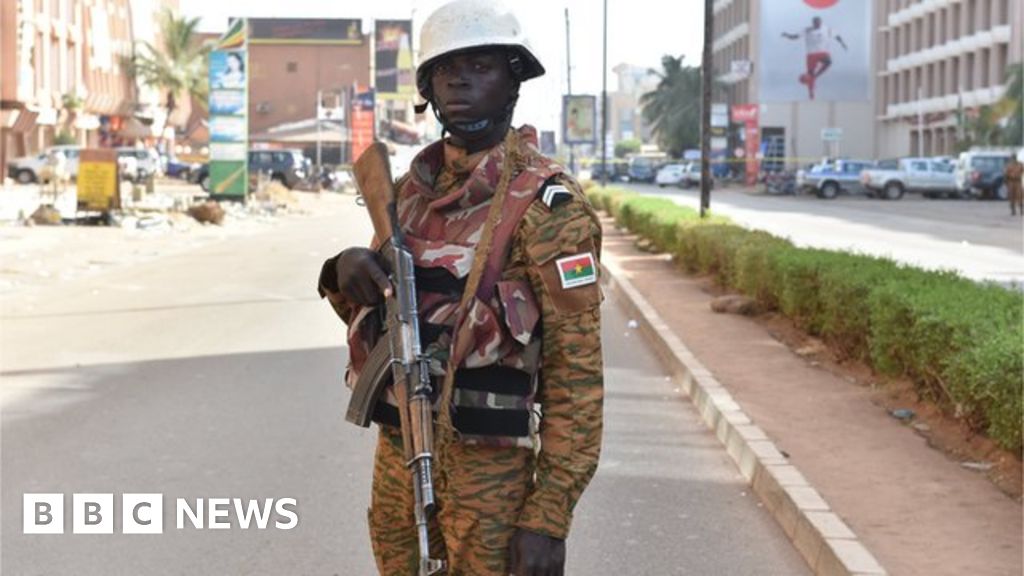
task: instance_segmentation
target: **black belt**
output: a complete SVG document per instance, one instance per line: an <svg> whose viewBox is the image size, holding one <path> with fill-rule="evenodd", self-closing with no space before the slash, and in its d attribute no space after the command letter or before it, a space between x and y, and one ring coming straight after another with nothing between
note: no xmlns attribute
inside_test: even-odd
<svg viewBox="0 0 1024 576"><path fill-rule="evenodd" d="M468 407L460 406L452 412L452 422L456 429L463 434L483 436L525 437L529 435L530 410L526 409L503 409ZM481 368L461 369L456 372L455 387L462 389L523 397L527 397L531 390L532 379L530 375L518 369L495 365ZM397 408L383 401L377 401L372 420L384 425L401 426Z"/></svg>

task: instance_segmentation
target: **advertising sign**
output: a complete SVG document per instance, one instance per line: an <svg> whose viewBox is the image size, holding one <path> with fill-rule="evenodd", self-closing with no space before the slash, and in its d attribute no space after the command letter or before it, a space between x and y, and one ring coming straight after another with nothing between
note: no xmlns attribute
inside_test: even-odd
<svg viewBox="0 0 1024 576"><path fill-rule="evenodd" d="M375 87L377 99L413 99L416 93L412 46L412 22L408 20L376 20L375 25Z"/></svg>
<svg viewBox="0 0 1024 576"><path fill-rule="evenodd" d="M210 157L209 170L211 195L245 198L248 187L247 169L248 121L247 111L248 95L246 38L245 33L247 28L245 20L234 20L227 31L220 39L217 48L209 54L209 111Z"/></svg>
<svg viewBox="0 0 1024 576"><path fill-rule="evenodd" d="M821 129L821 139L826 142L838 142L842 140L843 136L843 132L842 128L836 127L826 127Z"/></svg>
<svg viewBox="0 0 1024 576"><path fill-rule="evenodd" d="M300 44L307 43L324 44L363 45L362 24L361 19L286 18L250 18L248 22L248 42L252 44Z"/></svg>
<svg viewBox="0 0 1024 576"><path fill-rule="evenodd" d="M870 95L871 12L873 3L861 0L764 0L761 7L760 54L760 94L762 102L789 102L815 100L836 101L866 101Z"/></svg>
<svg viewBox="0 0 1024 576"><path fill-rule="evenodd" d="M563 141L567 144L594 144L596 137L596 97L592 95L564 95L563 100Z"/></svg>
<svg viewBox="0 0 1024 576"><path fill-rule="evenodd" d="M372 88L353 87L354 97L350 99L352 104L351 109L352 153L352 160L356 159L373 143L375 136L374 126L375 122L374 116L375 94Z"/></svg>
<svg viewBox="0 0 1024 576"><path fill-rule="evenodd" d="M77 179L78 206L83 209L103 211L119 207L120 201L118 175L117 152L112 149L82 149L79 156L79 169Z"/></svg>

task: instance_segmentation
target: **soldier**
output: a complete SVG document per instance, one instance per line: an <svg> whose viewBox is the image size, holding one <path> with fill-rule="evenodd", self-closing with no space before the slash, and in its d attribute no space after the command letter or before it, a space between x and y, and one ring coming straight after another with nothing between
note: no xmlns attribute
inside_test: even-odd
<svg viewBox="0 0 1024 576"><path fill-rule="evenodd" d="M454 371L454 386L439 391L437 435L447 422L456 430L453 442L439 443L435 482L438 505L431 528L431 556L446 558L450 575L560 575L564 573L565 545L575 505L596 470L601 444L603 389L599 306L602 299L597 281L601 233L598 219L575 180L537 150L536 132L531 126L511 127L520 83L544 74L513 13L492 0L457 0L438 9L424 23L421 34L422 62L417 71L418 91L431 108L449 136L424 148L398 183L398 215L415 260L421 328L435 383L442 388L446 371ZM373 419L380 424L368 523L379 573L406 576L417 571L417 546L409 474L403 454L393 395L389 394L377 405ZM381 328L374 311L390 288L381 256L368 248L348 248L324 264L319 289L347 325L350 356L346 383L354 383ZM477 287L462 323L455 317L468 283ZM482 236L490 233L490 252L476 254ZM486 258L476 279L471 272L475 258Z"/></svg>
<svg viewBox="0 0 1024 576"><path fill-rule="evenodd" d="M1024 166L1014 155L1007 164L1004 173L1004 180L1008 190L1008 198L1010 203L1011 215L1017 215L1018 211L1024 217L1024 194L1022 194L1022 174L1024 174Z"/></svg>

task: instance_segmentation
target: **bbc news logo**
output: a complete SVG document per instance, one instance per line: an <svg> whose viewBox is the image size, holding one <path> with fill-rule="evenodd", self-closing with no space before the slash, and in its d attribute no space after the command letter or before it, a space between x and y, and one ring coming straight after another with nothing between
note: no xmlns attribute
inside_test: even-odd
<svg viewBox="0 0 1024 576"><path fill-rule="evenodd" d="M240 529L269 529L290 530L298 525L297 501L292 498L249 500L237 498L199 498L192 500L177 497L174 504L176 529L222 530L233 528L232 516ZM72 534L113 534L116 513L114 495L99 493L74 493L71 500ZM164 530L164 496L157 493L124 494L120 499L121 534L162 534ZM63 534L65 529L65 495L60 493L25 493L23 497L23 534Z"/></svg>

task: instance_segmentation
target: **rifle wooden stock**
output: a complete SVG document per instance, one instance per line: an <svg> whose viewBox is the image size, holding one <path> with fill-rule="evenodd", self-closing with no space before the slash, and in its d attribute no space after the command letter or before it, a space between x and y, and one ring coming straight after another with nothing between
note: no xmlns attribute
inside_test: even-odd
<svg viewBox="0 0 1024 576"><path fill-rule="evenodd" d="M371 219L378 245L385 243L392 236L391 223L388 211L389 204L394 201L396 196L390 168L390 161L386 145L377 141L364 151L354 164L354 175L359 192L363 198Z"/></svg>
<svg viewBox="0 0 1024 576"><path fill-rule="evenodd" d="M385 333L372 351L355 385L346 416L348 420L363 426L369 426L372 409L383 392L389 371L398 407L405 459L410 470L414 497L414 512L419 552L418 576L430 576L444 572L444 560L430 558L428 522L435 505L432 477L433 434L432 392L428 358L422 354L413 255L404 245L395 205L396 199L387 150L383 144L375 143L363 153L354 165L355 178L374 227L377 247L382 250L391 267L392 295L386 298Z"/></svg>

